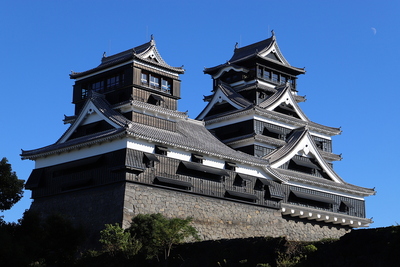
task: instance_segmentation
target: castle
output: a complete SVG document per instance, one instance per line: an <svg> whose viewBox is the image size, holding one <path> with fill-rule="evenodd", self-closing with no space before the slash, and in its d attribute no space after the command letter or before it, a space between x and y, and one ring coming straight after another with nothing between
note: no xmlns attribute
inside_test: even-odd
<svg viewBox="0 0 400 267"><path fill-rule="evenodd" d="M341 129L326 126L310 121L298 104L306 99L297 93L297 76L306 73L304 69L291 66L280 51L275 35L270 38L247 46L235 48L233 56L228 62L204 70L213 80L212 94L203 98L208 103L196 119L189 119L186 113L177 111L177 102L180 98L182 67L172 67L165 62L159 53L153 38L147 43L111 56L104 55L100 65L87 71L70 73L70 78L75 80L73 91L74 116L65 116L64 123L71 125L55 144L32 150L22 150L21 159L35 160L35 168L27 180L26 188L32 191L33 202L30 209L46 215L54 212L65 214L73 221L84 226L94 236L108 223L119 223L128 228L132 217L140 213L161 213L168 217L192 217L194 225L204 239L242 238L256 236L286 236L290 239L306 241L340 237L353 228L366 227L372 222L365 217L365 197L375 194L374 190L346 183L333 169L333 161L341 160L341 156L333 153L331 137L340 134Z"/></svg>

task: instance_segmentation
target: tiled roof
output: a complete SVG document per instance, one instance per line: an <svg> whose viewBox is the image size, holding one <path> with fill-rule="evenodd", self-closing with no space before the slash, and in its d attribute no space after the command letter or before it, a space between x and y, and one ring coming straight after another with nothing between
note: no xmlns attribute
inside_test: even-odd
<svg viewBox="0 0 400 267"><path fill-rule="evenodd" d="M274 104L285 95L283 94L287 93L287 94L292 101L291 101L293 106L295 106L296 112L300 113L298 115L309 121L309 120L302 110L298 105L296 100L293 95L291 91L291 85L289 84L285 84L287 85L282 85L276 89L278 91L269 97L264 101L258 105L259 107L267 109L269 107Z"/></svg>
<svg viewBox="0 0 400 267"><path fill-rule="evenodd" d="M284 59L281 53L277 44L275 36L274 35L269 38L262 41L239 48L235 48L234 53L230 60L226 63L213 67L209 68L205 68L204 73L213 74L217 72L220 69L224 67L228 64L236 64L240 65L239 61L240 62L250 59L255 58L259 58L263 60L272 61L279 64L283 64L275 60L272 60L261 55L262 53L267 51L271 46L275 45L277 51L275 51L280 57ZM292 66L285 60L284 60L285 64L284 65L288 68L293 70L299 74L305 73L305 69L297 68Z"/></svg>
<svg viewBox="0 0 400 267"><path fill-rule="evenodd" d="M92 95L89 99L104 115L106 117L115 123L122 127L126 126L130 121L120 113L115 110L111 108L108 102L103 95L99 94L95 94L97 95Z"/></svg>
<svg viewBox="0 0 400 267"><path fill-rule="evenodd" d="M288 180L293 181L299 181L321 185L325 184L333 186L333 185L338 188L345 188L370 195L374 193L374 190L370 189L363 188L353 185L347 183L339 176L326 164L324 164L326 168L330 169L335 176L338 182L333 181L323 178L316 177L314 176L299 172L277 168L273 169L285 176ZM297 146L302 139L309 135L309 130L305 127L303 127L298 129L294 130L287 140L287 144L275 150L269 154L264 157L264 159L268 160L272 165L282 159L293 151ZM315 155L317 158L321 156L319 153L319 155ZM317 154L320 152L316 149Z"/></svg>
<svg viewBox="0 0 400 267"><path fill-rule="evenodd" d="M85 107L90 104L88 103L93 103L99 110L101 112L111 121L122 127L124 127L129 121L128 119L118 112L117 112L113 109L109 109L109 103L108 103L103 95L93 91L89 91L88 94L84 107L82 109L81 114L85 109ZM71 133L72 129L74 128L74 124L72 124L57 141L56 144L60 143L62 141L61 140L65 139L67 135ZM74 116L76 117L74 121L75 124L75 121L80 118L81 113L79 116Z"/></svg>
<svg viewBox="0 0 400 267"><path fill-rule="evenodd" d="M264 158L269 160L270 163L273 163L279 160L283 157L291 152L296 146L299 140L301 140L303 136L307 134L309 132L303 127L293 131L292 133L286 141L286 145L283 146L278 149L275 150L269 154L264 157Z"/></svg>
<svg viewBox="0 0 400 267"><path fill-rule="evenodd" d="M130 60L136 59L152 64L159 66L177 73L184 73L184 69L181 67L173 67L167 64L161 57L157 50L155 44L155 42L152 38L152 40L144 44L108 57L104 55L102 61L100 65L92 69L86 71L80 72L73 72L69 75L71 79L75 79L107 68L119 64L123 63ZM155 61L144 57L145 54L151 50L153 51L158 61Z"/></svg>
<svg viewBox="0 0 400 267"><path fill-rule="evenodd" d="M337 183L329 180L304 173L283 169L278 168L274 170L289 181L298 182L304 183L316 186L332 188L333 189L338 189L341 191L345 190L351 193L355 193L359 194L361 193L367 195L372 195L376 193L374 189L366 188L350 184L345 182L341 183Z"/></svg>
<svg viewBox="0 0 400 267"><path fill-rule="evenodd" d="M249 106L253 104L245 98L239 94L227 84L221 82L218 86L221 90L230 100L243 108L244 108Z"/></svg>
<svg viewBox="0 0 400 267"><path fill-rule="evenodd" d="M261 41L250 45L239 48L234 49L234 54L230 60L228 61L230 62L234 62L238 60L242 60L256 55L260 52L270 47L274 40L274 35L269 38Z"/></svg>
<svg viewBox="0 0 400 267"><path fill-rule="evenodd" d="M51 145L36 149L32 150L22 150L21 155L22 159L33 159L57 153L60 153L83 147L92 145L101 142L108 140L116 139L125 134L125 129L121 128L115 129L115 128L109 130L69 140L63 143L56 143Z"/></svg>
<svg viewBox="0 0 400 267"><path fill-rule="evenodd" d="M148 140L168 146L177 147L206 155L211 155L217 157L221 157L235 161L258 165L266 165L268 162L264 160L239 151L234 150L222 143L207 130L202 122L190 119L179 119L177 122L177 131L173 132L132 122L128 130L129 134L137 138Z"/></svg>
<svg viewBox="0 0 400 267"><path fill-rule="evenodd" d="M206 125L211 124L218 122L223 121L236 117L249 114L256 114L275 120L280 121L291 124L297 127L301 127L307 125L308 125L309 129L314 131L323 133L331 136L340 134L341 132L340 128L336 128L323 125L313 122L306 122L300 119L284 114L279 113L274 111L269 111L259 107L255 106L250 106L244 109L231 111L225 113L213 115L213 116L206 117Z"/></svg>
<svg viewBox="0 0 400 267"><path fill-rule="evenodd" d="M203 122L181 117L176 118L177 130L174 132L130 121L118 112L111 108L111 107L105 99L97 94L88 98L88 102L90 101L101 111L103 115L119 125L119 128L89 135L74 139L70 139L64 142L60 142L61 137L55 144L34 150L23 151L21 155L23 159L34 158L60 152L83 146L87 144L102 140L106 138L111 139L123 134L157 143L163 144L167 146L177 147L202 154L225 158L233 161L246 163L260 166L264 166L268 164L266 160L249 155L232 149L221 142L206 129ZM63 137L69 131L67 130Z"/></svg>

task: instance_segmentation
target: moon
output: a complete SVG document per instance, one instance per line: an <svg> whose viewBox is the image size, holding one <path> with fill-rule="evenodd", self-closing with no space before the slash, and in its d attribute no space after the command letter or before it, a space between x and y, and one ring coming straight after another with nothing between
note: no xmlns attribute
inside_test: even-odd
<svg viewBox="0 0 400 267"><path fill-rule="evenodd" d="M372 27L371 28L371 29L374 35L376 35L377 31L376 28Z"/></svg>

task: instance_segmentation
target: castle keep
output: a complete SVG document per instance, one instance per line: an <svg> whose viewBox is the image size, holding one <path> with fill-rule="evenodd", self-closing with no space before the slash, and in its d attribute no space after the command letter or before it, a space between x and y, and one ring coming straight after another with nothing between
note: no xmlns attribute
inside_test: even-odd
<svg viewBox="0 0 400 267"><path fill-rule="evenodd" d="M340 134L340 129L326 126L310 121L297 104L306 100L297 92L297 76L305 73L304 69L291 66L281 53L274 35L267 39L241 48L236 47L229 62L203 70L213 79L212 94L203 99L208 103L195 120L188 118L186 113L177 111L177 102L180 98L182 68L169 66L159 54L153 38L147 43L111 56L104 55L99 66L83 72L74 72L69 76L74 80L73 93L74 115L64 117L64 122L71 125L54 144L42 148L22 151L21 158L35 160L35 167L26 184L26 188L32 191L33 202L30 209L46 215L54 212L68 215L75 223L84 225L94 236L108 223L119 223L128 228L132 217L140 213L161 213L168 217L193 217L193 223L204 239L238 238L256 236L286 236L292 240L315 240L339 237L353 228L369 226L371 220L365 218L365 197L375 194L374 190L346 183L333 169L333 162L342 158L332 152L331 137Z"/></svg>

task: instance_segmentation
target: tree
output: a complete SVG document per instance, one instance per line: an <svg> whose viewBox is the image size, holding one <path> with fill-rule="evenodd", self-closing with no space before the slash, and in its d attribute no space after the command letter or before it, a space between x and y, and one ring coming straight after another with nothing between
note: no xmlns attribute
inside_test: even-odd
<svg viewBox="0 0 400 267"><path fill-rule="evenodd" d="M130 233L126 231L120 226L116 222L114 225L110 224L106 224L104 229L99 233L101 237L99 241L103 244L103 251L107 253L111 256L115 256L121 252L124 256L124 257L128 259L137 254L139 250L140 250L142 246L140 242L130 235Z"/></svg>
<svg viewBox="0 0 400 267"><path fill-rule="evenodd" d="M173 246L191 238L199 241L199 237L195 228L190 225L192 219L188 218L184 219L176 218L169 219L158 213L159 214L140 214L133 218L131 225L128 229L132 236L135 236L143 245L142 249L148 259L158 257L164 251L164 259L167 260L170 254L170 252Z"/></svg>
<svg viewBox="0 0 400 267"><path fill-rule="evenodd" d="M16 174L12 169L6 158L2 158L0 162L0 211L8 210L9 209L22 198L23 194L23 190L24 182L23 180L19 180Z"/></svg>

